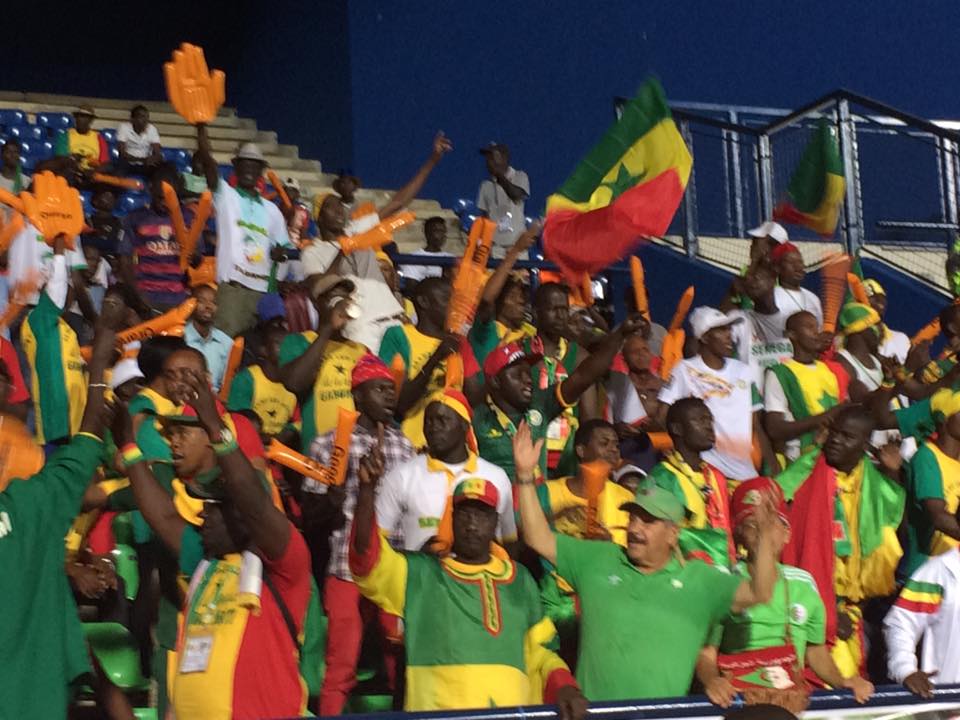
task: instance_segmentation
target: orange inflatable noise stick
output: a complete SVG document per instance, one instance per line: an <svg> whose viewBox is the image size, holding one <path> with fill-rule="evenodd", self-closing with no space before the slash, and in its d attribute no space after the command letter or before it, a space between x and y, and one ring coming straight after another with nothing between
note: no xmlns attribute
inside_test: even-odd
<svg viewBox="0 0 960 720"><path fill-rule="evenodd" d="M678 303L675 312L668 329L672 331L681 329L694 299L695 295L695 289L692 285L685 290Z"/></svg>
<svg viewBox="0 0 960 720"><path fill-rule="evenodd" d="M915 334L911 339L911 346L916 346L926 342L932 342L940 333L940 322L939 317L935 317Z"/></svg>
<svg viewBox="0 0 960 720"><path fill-rule="evenodd" d="M643 266L640 258L633 255L630 259L630 269L636 306L638 312L644 316L649 322L650 319L648 297L645 282L645 275Z"/></svg>
<svg viewBox="0 0 960 720"><path fill-rule="evenodd" d="M164 180L161 184L165 204L173 224L176 237L182 248L186 240L187 232L180 205L175 189Z"/></svg>
<svg viewBox="0 0 960 720"><path fill-rule="evenodd" d="M848 286L848 274L850 266L850 258L846 255L835 255L827 259L821 270L821 297L823 312L823 331L830 333L835 333L837 320Z"/></svg>
<svg viewBox="0 0 960 720"><path fill-rule="evenodd" d="M267 448L265 454L267 459L292 470L303 476L324 484L328 484L330 476L329 469L315 460L304 455L281 443L274 438Z"/></svg>
<svg viewBox="0 0 960 720"><path fill-rule="evenodd" d="M406 367L402 356L398 353L393 356L390 365L390 369L393 379L396 391L399 394L406 379Z"/></svg>
<svg viewBox="0 0 960 720"><path fill-rule="evenodd" d="M348 467L349 452L353 431L360 413L339 407L337 423L334 433L334 445L331 455L328 470L329 477L328 484L339 486L344 484Z"/></svg>
<svg viewBox="0 0 960 720"><path fill-rule="evenodd" d="M92 173L92 179L94 182L113 186L128 190L137 191L142 191L144 187L143 182L135 178L129 178L121 177L100 173Z"/></svg>
<svg viewBox="0 0 960 720"><path fill-rule="evenodd" d="M673 368L683 356L683 347L685 340L685 333L682 328L676 328L668 331L662 343L661 356L660 377L665 380L669 378Z"/></svg>
<svg viewBox="0 0 960 720"><path fill-rule="evenodd" d="M587 504L584 530L586 538L595 538L603 536L602 527L598 518L598 511L599 497L604 487L611 470L611 465L603 460L597 460L581 464L580 466L586 494Z"/></svg>
<svg viewBox="0 0 960 720"><path fill-rule="evenodd" d="M495 223L485 218L478 218L471 227L463 257L457 269L453 283L450 303L447 310L446 330L466 337L472 323L486 279L486 268L496 227Z"/></svg>
<svg viewBox="0 0 960 720"><path fill-rule="evenodd" d="M182 330L187 320L195 309L197 302L194 298L188 298L184 303L151 320L135 325L117 334L116 343L122 346L134 341L142 341L157 335L167 334L177 326Z"/></svg>
<svg viewBox="0 0 960 720"><path fill-rule="evenodd" d="M462 389L464 381L464 367L462 358L459 353L453 353L445 359L446 369L444 387L458 390Z"/></svg>
<svg viewBox="0 0 960 720"><path fill-rule="evenodd" d="M200 236L210 216L212 208L212 195L209 190L205 190L200 196L191 226L183 239L178 237L181 246L180 257L180 264L182 269L186 270L195 251Z"/></svg>
<svg viewBox="0 0 960 720"><path fill-rule="evenodd" d="M415 221L415 215L411 212L403 212L388 218L369 230L356 236L339 238L340 247L346 256L360 250L377 250L392 241L394 231Z"/></svg>
<svg viewBox="0 0 960 720"><path fill-rule="evenodd" d="M292 202L291 202L283 184L278 176L272 169L268 169L266 173L270 182L276 190L279 197L285 209L289 210L292 206Z"/></svg>
<svg viewBox="0 0 960 720"><path fill-rule="evenodd" d="M865 287L861 279L855 274L851 272L847 272L847 282L852 295L857 303L860 303L869 306L869 297Z"/></svg>
<svg viewBox="0 0 960 720"><path fill-rule="evenodd" d="M594 305L594 299L592 289L592 284L588 274L584 274L579 284L570 288L571 304L580 307L586 308Z"/></svg>
<svg viewBox="0 0 960 720"><path fill-rule="evenodd" d="M242 335L234 339L228 358L226 367L219 394L220 400L225 403L229 397L230 388L235 375L240 365L243 355L245 342Z"/></svg>
<svg viewBox="0 0 960 720"><path fill-rule="evenodd" d="M22 199L7 190L0 188L0 203L4 204L12 208L18 212L23 213L24 211L24 205Z"/></svg>
<svg viewBox="0 0 960 720"><path fill-rule="evenodd" d="M6 252L15 236L23 229L24 225L23 216L16 212L9 221L0 226L0 253ZM0 220L2 220L3 213L0 213Z"/></svg>

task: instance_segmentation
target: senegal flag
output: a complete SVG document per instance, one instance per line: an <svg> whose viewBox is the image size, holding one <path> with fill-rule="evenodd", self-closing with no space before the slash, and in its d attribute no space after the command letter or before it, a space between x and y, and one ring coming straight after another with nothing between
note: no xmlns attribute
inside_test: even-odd
<svg viewBox="0 0 960 720"><path fill-rule="evenodd" d="M548 198L543 239L546 256L561 268L570 281L577 283L584 273L593 274L626 256L640 237L661 235L666 231L681 200L692 166L692 158L674 123L661 86L655 79L649 79L640 89L636 97L627 103L619 120L614 123L591 151L581 161L559 190Z"/></svg>
<svg viewBox="0 0 960 720"><path fill-rule="evenodd" d="M844 171L835 130L825 119L821 119L813 136L803 153L790 181L787 191L787 197L774 209L774 219L807 227L825 237L832 236L835 232L845 189Z"/></svg>

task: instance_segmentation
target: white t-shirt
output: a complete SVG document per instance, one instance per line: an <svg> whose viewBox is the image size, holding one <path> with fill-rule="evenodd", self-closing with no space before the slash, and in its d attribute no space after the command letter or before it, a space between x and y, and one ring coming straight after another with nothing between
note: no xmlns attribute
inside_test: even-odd
<svg viewBox="0 0 960 720"><path fill-rule="evenodd" d="M632 425L638 424L648 416L635 385L628 374L614 371L610 373L605 385L607 400L607 407L606 418L609 422L616 423L623 422Z"/></svg>
<svg viewBox="0 0 960 720"><path fill-rule="evenodd" d="M47 244L39 230L29 222L12 240L8 253L8 275L11 292L15 289L18 283L30 281L31 277L36 277L38 290L27 297L26 304L35 306L39 299L39 289L45 285L51 276L54 253L53 248ZM71 270L84 270L87 266L83 253L80 238L76 237L74 241L74 248L65 250L64 254L69 280Z"/></svg>
<svg viewBox="0 0 960 720"><path fill-rule="evenodd" d="M118 143L124 143L127 155L133 158L144 159L151 155L152 144L160 144L160 137L156 128L152 123L148 123L143 133L139 134L135 131L131 122L125 121L118 125L116 136Z"/></svg>
<svg viewBox="0 0 960 720"><path fill-rule="evenodd" d="M734 310L728 313L730 318L739 317L744 321L732 326L737 359L748 364L753 372L753 381L762 396L764 386L766 369L791 358L793 350L791 341L781 334L783 329L779 324L780 320L779 313L764 314L754 310Z"/></svg>
<svg viewBox="0 0 960 720"><path fill-rule="evenodd" d="M787 321L790 317L798 312L805 311L812 313L817 319L818 327L822 328L823 322L823 315L821 302L816 294L802 287L797 290L789 290L778 285L774 289L774 297L779 315L777 321L780 335L785 335L785 329Z"/></svg>
<svg viewBox="0 0 960 720"><path fill-rule="evenodd" d="M748 365L729 358L720 370L709 369L700 356L679 361L673 370L670 379L658 396L660 401L669 405L684 397L696 397L702 399L713 414L716 439L714 448L703 454L705 460L716 467L727 477L734 480L745 480L758 476L752 461L753 433L753 413L763 407Z"/></svg>
<svg viewBox="0 0 960 720"><path fill-rule="evenodd" d="M462 480L477 477L488 480L495 485L499 493L498 512L499 516L498 537L505 542L514 541L518 535L514 513L511 482L502 469L478 457L475 473L466 471L464 464L446 466L453 474L452 479L443 471L432 472L427 469L427 454L421 454L394 468L383 478L376 498L376 514L379 527L391 534L399 530L404 542L404 550L419 551L424 543L436 534L448 497Z"/></svg>
<svg viewBox="0 0 960 720"><path fill-rule="evenodd" d="M222 283L233 281L258 292L266 292L273 262L270 256L273 246L292 247L283 215L275 204L265 200L258 194L254 195L237 190L221 179L214 194L218 239L216 254L217 282Z"/></svg>
<svg viewBox="0 0 960 720"><path fill-rule="evenodd" d="M778 378L773 372L766 372L763 397L764 401L764 409L767 413L774 412L782 413L785 420L792 423L795 419L790 408L789 402ZM801 444L800 439L796 438L785 442L784 453L787 460L793 461L799 457Z"/></svg>
<svg viewBox="0 0 960 720"><path fill-rule="evenodd" d="M910 349L910 340L908 336L901 332L892 330L888 328L888 332L879 349L879 354L884 357L890 357L894 358L901 364L905 363L907 355Z"/></svg>
<svg viewBox="0 0 960 720"><path fill-rule="evenodd" d="M411 280L420 281L428 277L441 277L444 268L440 266L416 265L401 265L400 271L404 278ZM454 256L450 253L442 251L438 252L431 252L421 248L408 254L415 255L420 255L433 258L452 257Z"/></svg>
<svg viewBox="0 0 960 720"><path fill-rule="evenodd" d="M516 240L525 230L525 199L515 203L507 196L506 192L495 180L487 179L480 184L476 206L486 212L490 220L498 223L492 246L502 251L512 246ZM509 167L504 176L510 183L523 189L529 197L530 185L526 173Z"/></svg>

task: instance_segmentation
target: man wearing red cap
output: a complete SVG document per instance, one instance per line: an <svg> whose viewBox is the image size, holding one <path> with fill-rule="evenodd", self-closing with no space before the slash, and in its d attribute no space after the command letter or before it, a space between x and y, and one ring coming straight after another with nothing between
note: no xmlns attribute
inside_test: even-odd
<svg viewBox="0 0 960 720"><path fill-rule="evenodd" d="M396 404L395 385L389 369L378 357L368 353L357 361L352 373L352 392L355 409L360 413L351 436L346 478L343 487L335 489L308 478L304 482L304 529L314 555L315 573L320 578L327 576L323 586L324 609L329 620L326 653L326 671L320 696L320 714L324 716L339 715L355 682L364 625L363 617L375 608L362 599L351 575L347 558L349 539L357 496L360 461L378 446L388 471L414 457L414 448L393 422ZM324 465L329 465L334 446L335 430L316 437L311 446L310 456ZM388 671L394 671L393 654L387 650ZM385 631L394 631L395 623L383 623ZM329 564L325 567L316 565L329 556ZM329 548L323 547L329 535Z"/></svg>
<svg viewBox="0 0 960 720"><path fill-rule="evenodd" d="M360 465L360 486L350 546L350 566L361 592L385 610L404 617L407 664L404 709L410 711L465 709L556 703L561 720L580 720L586 712L586 703L565 663L546 646L555 636L552 624L543 614L535 581L524 567L514 562L495 541L502 502L498 489L484 478L472 477L457 483L451 494L451 550L442 556L414 552L401 554L393 550L379 531L374 510L375 487L383 471L383 458L375 449Z"/></svg>
<svg viewBox="0 0 960 720"><path fill-rule="evenodd" d="M778 273L779 285L775 290L774 301L780 312L781 327L785 328L787 319L792 315L801 311L811 312L816 318L818 327L823 327L823 314L820 299L812 292L801 286L806 274L804 261L797 246L788 241L778 245L771 251L770 257Z"/></svg>
<svg viewBox="0 0 960 720"><path fill-rule="evenodd" d="M738 690L748 688L791 689L803 665L807 666L828 686L851 689L859 703L867 702L873 692L873 685L856 674L845 679L836 666L826 643L825 609L815 582L808 572L792 566L779 564L777 581L770 601L739 614L730 614L714 631L697 664L697 675L711 701L725 708L730 706ZM786 503L779 485L769 478L760 477L741 483L733 494L731 508L736 544L747 551L747 561L738 563L733 573L749 580L749 564L755 561L759 536L756 513L764 494L774 499L780 520L777 530L769 539L778 558L790 537Z"/></svg>
<svg viewBox="0 0 960 720"><path fill-rule="evenodd" d="M423 425L428 451L394 467L384 478L377 497L377 514L380 526L390 533L399 530L406 550L419 550L436 537L445 545L451 540L442 533L447 501L455 485L466 479L479 478L490 482L499 492L499 520L497 536L502 542L513 542L517 535L510 480L502 469L478 455L476 441L471 424L474 414L466 398L461 392L449 388L431 395L427 402Z"/></svg>
<svg viewBox="0 0 960 720"><path fill-rule="evenodd" d="M564 379L543 389L534 387L529 367L540 362L541 356L527 353L521 343L515 342L499 346L486 357L483 368L487 381L488 395L486 403L477 409L473 421L481 456L505 470L512 481L515 474L512 441L521 422L528 423L535 440L547 437L549 423L574 402L608 371L625 338L641 329L647 323L640 314L634 314L606 336L593 350L591 354ZM544 442L538 477L545 479L547 474L547 448Z"/></svg>

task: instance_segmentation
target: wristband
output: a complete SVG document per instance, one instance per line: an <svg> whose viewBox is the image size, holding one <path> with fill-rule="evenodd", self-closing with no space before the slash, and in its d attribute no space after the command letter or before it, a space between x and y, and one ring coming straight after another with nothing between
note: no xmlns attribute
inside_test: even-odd
<svg viewBox="0 0 960 720"><path fill-rule="evenodd" d="M145 457L139 447L134 443L128 443L121 448L120 453L121 453L122 463L125 469L129 469L133 465L145 460Z"/></svg>
<svg viewBox="0 0 960 720"><path fill-rule="evenodd" d="M89 384L88 385L88 389L97 388L107 389L109 386L105 383L91 383Z"/></svg>
<svg viewBox="0 0 960 720"><path fill-rule="evenodd" d="M212 447L215 453L218 457L227 455L239 449L237 442L232 437L225 442L219 443L213 443Z"/></svg>

